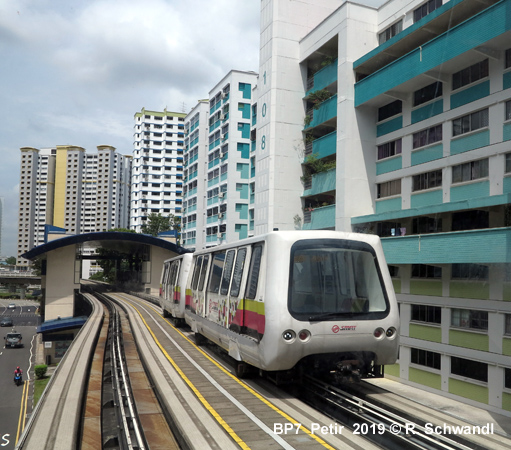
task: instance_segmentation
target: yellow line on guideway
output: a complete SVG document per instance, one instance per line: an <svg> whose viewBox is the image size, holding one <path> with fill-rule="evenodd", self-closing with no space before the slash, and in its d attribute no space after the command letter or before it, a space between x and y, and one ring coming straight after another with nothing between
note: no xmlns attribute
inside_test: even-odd
<svg viewBox="0 0 511 450"><path fill-rule="evenodd" d="M153 338L155 342L167 359L185 382L209 412L243 450L251 450L249 446L242 440L209 403L195 386L188 378L166 351L160 343L136 306L131 302L123 298L136 310L147 329Z"/></svg>
<svg viewBox="0 0 511 450"><path fill-rule="evenodd" d="M231 373L212 358L179 330L169 321L161 316L157 310L151 306L147 305L150 308L161 317L178 333L201 353L211 362L240 385L270 408L290 422L294 424L299 424L299 422L277 407L255 391L249 386ZM182 373L178 366L173 362L159 342L135 305L131 302L125 299L123 300L128 301L137 312L155 341L165 355L180 374ZM327 449L332 450L336 450L336 449L302 425L300 429ZM183 373L182 377L190 386L199 399L203 398ZM248 447L242 447L243 448L250 448Z"/></svg>
<svg viewBox="0 0 511 450"><path fill-rule="evenodd" d="M23 384L23 390L21 402L20 407L20 411L18 424L16 438L16 445L18 442L19 438L25 427L26 419L26 413L28 400L28 396L30 381L28 378Z"/></svg>

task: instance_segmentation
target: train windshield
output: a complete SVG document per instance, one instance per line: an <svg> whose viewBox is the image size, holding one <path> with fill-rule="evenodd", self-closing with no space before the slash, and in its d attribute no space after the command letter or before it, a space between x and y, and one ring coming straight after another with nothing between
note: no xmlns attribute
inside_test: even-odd
<svg viewBox="0 0 511 450"><path fill-rule="evenodd" d="M374 250L368 244L349 241L301 241L293 246L291 253L290 281L288 307L292 315L300 320L338 320L344 318L375 319L387 316L389 304Z"/></svg>

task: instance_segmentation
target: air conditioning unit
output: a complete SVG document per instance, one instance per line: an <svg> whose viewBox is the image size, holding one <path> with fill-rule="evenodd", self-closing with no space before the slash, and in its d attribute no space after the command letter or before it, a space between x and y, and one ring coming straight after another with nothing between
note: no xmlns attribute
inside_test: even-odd
<svg viewBox="0 0 511 450"><path fill-rule="evenodd" d="M220 116L220 120L225 120L226 119L226 115L225 114L221 114Z"/></svg>
<svg viewBox="0 0 511 450"><path fill-rule="evenodd" d="M219 213L218 216L219 218L223 218L224 217L224 213Z"/></svg>
<svg viewBox="0 0 511 450"><path fill-rule="evenodd" d="M222 193L219 193L218 197L220 198L224 198L225 194L226 193L220 192Z"/></svg>
<svg viewBox="0 0 511 450"><path fill-rule="evenodd" d="M217 233L217 237L218 239L222 239L223 237L223 233Z"/></svg>
<svg viewBox="0 0 511 450"><path fill-rule="evenodd" d="M224 92L222 92L221 97L223 99L225 99L227 96L228 95Z"/></svg>

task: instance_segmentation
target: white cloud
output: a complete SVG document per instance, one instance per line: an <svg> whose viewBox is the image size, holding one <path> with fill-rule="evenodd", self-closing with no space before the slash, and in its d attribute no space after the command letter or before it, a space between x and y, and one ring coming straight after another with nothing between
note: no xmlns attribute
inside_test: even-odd
<svg viewBox="0 0 511 450"><path fill-rule="evenodd" d="M165 108L180 111L184 102L188 111L231 69L258 71L260 0L137 0L18 0L0 3L0 55L3 65L0 75L0 103L5 114L0 126L0 196L5 197L3 249L14 255L16 247L17 196L11 190L19 181L19 148L26 146L41 148L64 143L78 145L91 152L100 144L114 145L121 153L132 153L133 115L143 107L158 110Z"/></svg>

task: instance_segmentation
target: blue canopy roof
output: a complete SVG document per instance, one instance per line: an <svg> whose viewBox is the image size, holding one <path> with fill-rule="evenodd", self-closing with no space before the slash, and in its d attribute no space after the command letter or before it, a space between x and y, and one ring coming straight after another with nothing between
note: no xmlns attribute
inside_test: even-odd
<svg viewBox="0 0 511 450"><path fill-rule="evenodd" d="M79 328L84 325L88 318L87 316L81 316L77 317L72 317L60 318L46 321L37 328L37 333L43 333L55 331L59 331L69 329Z"/></svg>

